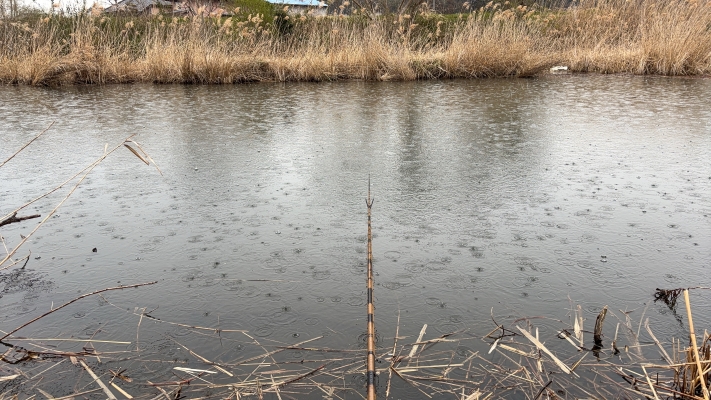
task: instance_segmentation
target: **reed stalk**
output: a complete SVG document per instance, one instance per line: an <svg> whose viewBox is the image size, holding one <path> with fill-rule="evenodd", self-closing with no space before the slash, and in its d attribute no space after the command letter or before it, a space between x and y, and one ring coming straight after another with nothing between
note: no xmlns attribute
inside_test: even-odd
<svg viewBox="0 0 711 400"><path fill-rule="evenodd" d="M594 329L594 340L595 346L602 347L602 332L605 318L607 313L608 308L606 305L600 312L597 317Z"/></svg>
<svg viewBox="0 0 711 400"><path fill-rule="evenodd" d="M367 238L367 363L367 369L366 373L367 381L367 400L376 400L375 383L375 378L376 374L375 365L375 333L374 310L373 286L372 241L371 216L371 212L374 200L371 198L370 187L370 181L369 179L368 196L366 200L368 229Z"/></svg>
<svg viewBox="0 0 711 400"><path fill-rule="evenodd" d="M693 357L696 367L697 377L692 376L691 379L693 383L696 379L698 379L701 385L702 392L705 400L709 400L709 392L704 377L704 369L702 368L695 334L689 297L688 293L688 289L683 290L688 319L690 340L692 347ZM692 384L692 390L696 386Z"/></svg>

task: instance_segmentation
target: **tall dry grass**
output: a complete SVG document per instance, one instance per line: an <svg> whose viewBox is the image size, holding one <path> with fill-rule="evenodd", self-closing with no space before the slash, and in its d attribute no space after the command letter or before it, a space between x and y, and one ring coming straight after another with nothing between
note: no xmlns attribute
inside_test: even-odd
<svg viewBox="0 0 711 400"><path fill-rule="evenodd" d="M711 70L711 3L707 0L624 0L583 0L580 6L558 14L548 22L555 32L556 48L564 60L576 71L591 71L607 73L624 72L639 74L688 75L708 74Z"/></svg>
<svg viewBox="0 0 711 400"><path fill-rule="evenodd" d="M388 80L411 80L415 79L530 76L557 64L568 65L572 71L591 72L678 75L701 75L711 73L711 0L581 0L566 9L518 8L503 9L493 4L476 11L449 18L421 13L393 15L375 18L337 15L323 18L292 17L287 30L279 29L255 16L240 19L200 16L177 18L165 16L108 17L97 12L70 17L46 16L29 21L0 21L0 82L7 83L41 85L141 82L174 83L232 83L250 81L316 81L342 79Z"/></svg>

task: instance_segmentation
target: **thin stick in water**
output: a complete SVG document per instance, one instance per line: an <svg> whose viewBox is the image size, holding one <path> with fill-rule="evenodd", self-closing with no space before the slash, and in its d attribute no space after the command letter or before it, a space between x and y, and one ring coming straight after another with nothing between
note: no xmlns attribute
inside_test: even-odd
<svg viewBox="0 0 711 400"><path fill-rule="evenodd" d="M32 143L45 133L53 126L56 121L52 121L45 129L27 143L14 153L11 156L1 163L0 162L0 167L2 167L3 166L18 154Z"/></svg>
<svg viewBox="0 0 711 400"><path fill-rule="evenodd" d="M82 295L56 308L54 308L47 312L25 323L6 334L0 338L0 342L7 338L14 333L27 326L46 316L67 306L79 300L89 296L108 291L115 290L139 287L141 286L152 285L158 282L156 281L151 282L129 285L123 285L116 287L107 288L93 292Z"/></svg>
<svg viewBox="0 0 711 400"><path fill-rule="evenodd" d="M372 242L371 211L374 200L371 198L370 187L370 179L369 177L368 196L366 200L368 232L367 233L367 363L367 370L366 374L367 380L367 400L376 400L375 385L375 378L376 374L375 365L375 330L374 315L373 292L373 286Z"/></svg>

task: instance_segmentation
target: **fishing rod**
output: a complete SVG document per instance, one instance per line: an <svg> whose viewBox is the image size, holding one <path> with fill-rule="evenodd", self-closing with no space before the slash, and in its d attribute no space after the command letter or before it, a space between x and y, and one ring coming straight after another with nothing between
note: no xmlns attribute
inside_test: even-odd
<svg viewBox="0 0 711 400"><path fill-rule="evenodd" d="M375 378L376 374L375 365L375 329L374 316L373 281L372 250L371 210L374 201L371 197L370 186L370 178L369 176L368 187L368 198L366 199L368 228L367 241L367 370L366 374L367 382L367 400L376 400L375 385Z"/></svg>

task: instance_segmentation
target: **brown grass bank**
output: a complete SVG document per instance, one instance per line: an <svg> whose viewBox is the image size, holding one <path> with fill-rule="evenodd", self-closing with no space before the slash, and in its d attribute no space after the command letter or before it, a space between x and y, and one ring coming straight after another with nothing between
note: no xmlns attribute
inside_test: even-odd
<svg viewBox="0 0 711 400"><path fill-rule="evenodd" d="M175 18L169 15L108 17L97 12L71 16L43 16L30 19L0 21L0 82L12 84L50 85L140 82L173 83L231 83L251 81L317 81L343 79L388 80L530 76L557 64L568 65L572 71L585 72L675 75L703 75L711 73L711 0L580 0L575 6L563 9L527 8L522 6L505 9L492 5L476 11L453 16L434 15L424 11L370 18L366 15L336 15L322 18L296 17L276 23L267 23L259 16L220 18L199 16Z"/></svg>

